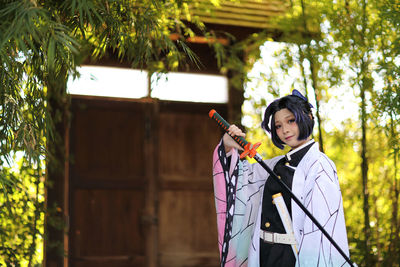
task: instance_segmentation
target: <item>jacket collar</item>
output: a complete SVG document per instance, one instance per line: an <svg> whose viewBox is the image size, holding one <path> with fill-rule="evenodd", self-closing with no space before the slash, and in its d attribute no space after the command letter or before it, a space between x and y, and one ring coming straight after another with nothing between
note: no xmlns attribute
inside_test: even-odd
<svg viewBox="0 0 400 267"><path fill-rule="evenodd" d="M302 145L293 150L289 151L285 156L286 159L289 163L292 159L292 156L295 156L296 152L298 152L304 148L316 142L312 139ZM304 156L303 154L302 156Z"/></svg>

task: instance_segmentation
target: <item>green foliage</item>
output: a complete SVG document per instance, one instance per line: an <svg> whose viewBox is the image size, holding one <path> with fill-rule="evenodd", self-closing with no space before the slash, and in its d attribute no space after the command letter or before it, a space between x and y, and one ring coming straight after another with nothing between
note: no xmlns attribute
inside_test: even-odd
<svg viewBox="0 0 400 267"><path fill-rule="evenodd" d="M186 43L186 39L200 33L208 38L217 38L216 34L208 32L199 18L190 16L189 10L191 6L201 7L198 1L150 0L129 1L101 0L75 0L65 1L43 0L12 0L3 2L0 6L0 162L1 169L0 182L0 206L2 204L0 240L2 245L0 263L12 266L40 264L40 254L37 249L43 243L43 206L44 186L51 186L52 181L43 181L44 158L47 163L53 160L55 155L63 146L63 138L55 131L55 127L66 126L69 122L69 97L66 93L66 83L70 75L79 76L75 68L86 61L95 61L102 58L112 57L131 64L135 68L145 68L150 72L165 72L185 68L189 61L202 68L201 63ZM217 42L211 42L219 65L224 73L234 70L235 84L240 85L244 81L247 66L242 63L244 45L254 44L252 51L257 51L257 37L252 40L237 44L228 49ZM46 223L57 229L63 229L61 212L55 207L46 207ZM12 171L3 166L13 165L13 155L18 152L23 153L24 160L19 171ZM60 247L62 253L62 244L47 244ZM211 1L213 5L218 5L218 1ZM31 192L32 188L36 188L35 194ZM176 38L171 38L171 34L175 34ZM234 38L228 36L234 42Z"/></svg>
<svg viewBox="0 0 400 267"><path fill-rule="evenodd" d="M31 168L33 167L24 159L19 162L19 170L13 170L9 168L1 167L2 187L2 194L0 194L0 245L0 249L2 252L0 256L0 265L5 266L35 266L41 263L43 247L44 203L44 170L39 168Z"/></svg>
<svg viewBox="0 0 400 267"><path fill-rule="evenodd" d="M294 11L288 14L280 25L285 32L285 36L293 44L282 45L275 54L277 62L271 69L260 74L259 83L253 82L248 84L244 109L244 121L251 121L248 136L250 140L266 140L265 135L259 128L263 108L275 98L287 94L293 87L304 92L316 92L315 96L308 94L310 102L321 101L321 121L326 129L315 136L323 135L326 154L336 163L343 196L351 257L359 266L400 266L399 203L400 186L398 168L399 153L400 109L399 71L400 49L399 38L396 32L399 24L398 1L357 1L300 1L292 1ZM341 120L341 124L333 127L332 123L338 115L338 107L329 105L333 101L339 103L347 100L343 95L343 91L350 91L358 98L362 89L365 93L364 103L359 97L360 112ZM362 182L361 159L362 144L361 119L366 125L366 156L368 164L368 174L367 187L363 191ZM269 139L261 149L267 158L283 153L273 148ZM312 28L313 22L320 26L320 34L313 34ZM268 89L268 94L259 95L257 88L261 86ZM367 240L365 218L369 219L369 236ZM361 116L362 104L366 111L365 117ZM369 208L365 209L363 198L367 199ZM371 254L370 262L366 259ZM254 109L248 108L249 103ZM332 106L331 110L325 109Z"/></svg>
<svg viewBox="0 0 400 267"><path fill-rule="evenodd" d="M40 264L41 254L37 249L43 242L43 208L44 185L51 186L51 181L43 181L44 160L52 159L57 148L62 147L62 139L55 131L55 125L68 124L69 97L66 93L66 82L70 75L79 75L76 71L76 67L86 60L96 60L104 57L113 56L132 64L136 68L146 68L151 72L162 72L176 70L190 60L200 66L197 58L184 41L194 35L193 30L181 21L183 17L207 36L204 26L197 18L192 18L188 11L193 1L153 0L127 1L104 0L77 0L65 1L43 0L2 1L0 8L0 164L1 168L0 183L1 227L0 233L1 249L0 264L10 266L31 265ZM46 207L46 222L56 228L62 229L58 208ZM13 165L13 155L18 152L23 153L24 160L19 171L12 171L3 166ZM170 37L171 33L179 34L175 42ZM55 247L60 244L48 244Z"/></svg>

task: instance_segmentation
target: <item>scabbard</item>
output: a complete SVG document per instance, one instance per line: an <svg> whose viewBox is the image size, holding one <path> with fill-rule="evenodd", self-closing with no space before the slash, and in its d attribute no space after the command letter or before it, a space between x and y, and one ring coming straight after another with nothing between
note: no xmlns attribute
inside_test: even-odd
<svg viewBox="0 0 400 267"><path fill-rule="evenodd" d="M294 236L294 232L292 223L290 215L281 193L278 193L272 196L273 202L275 205L277 209L283 225L287 234ZM298 245L296 244L292 244L291 246L295 257L297 262L298 258Z"/></svg>

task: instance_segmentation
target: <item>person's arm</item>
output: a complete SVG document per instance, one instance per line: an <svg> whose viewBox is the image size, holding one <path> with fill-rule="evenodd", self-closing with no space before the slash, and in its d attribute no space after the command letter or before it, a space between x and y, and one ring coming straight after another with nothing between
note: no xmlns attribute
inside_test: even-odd
<svg viewBox="0 0 400 267"><path fill-rule="evenodd" d="M348 257L349 253L347 236L341 192L335 165L326 156L322 156L309 170L305 179L312 182L306 184L304 193L305 199L304 203L306 207L324 228L326 232L330 235L341 248ZM324 235L315 226L309 218L305 216L300 243L299 256L300 266L317 266L320 261L329 262L330 266L347 266L345 260Z"/></svg>
<svg viewBox="0 0 400 267"><path fill-rule="evenodd" d="M236 126L237 125L232 124L228 129L228 133L225 133L223 137L223 142L226 154L230 152L232 148L235 148L239 150L243 150L243 148L230 136L240 136L245 137L245 133L243 133L241 129Z"/></svg>

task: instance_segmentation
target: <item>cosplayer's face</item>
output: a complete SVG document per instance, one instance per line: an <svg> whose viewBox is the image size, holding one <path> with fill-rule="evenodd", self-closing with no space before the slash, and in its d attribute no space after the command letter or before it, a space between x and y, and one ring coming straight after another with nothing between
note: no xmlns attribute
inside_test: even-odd
<svg viewBox="0 0 400 267"><path fill-rule="evenodd" d="M285 108L276 112L274 116L275 120L275 126L276 132L279 138L287 145L294 149L300 146L309 140L309 138L305 140L298 140L299 134L299 129L297 123L296 123L294 114L286 108Z"/></svg>

